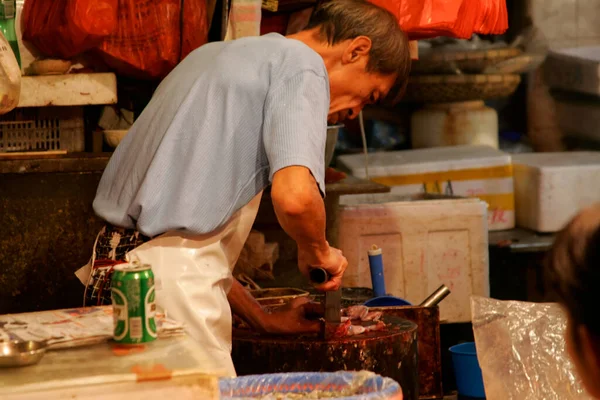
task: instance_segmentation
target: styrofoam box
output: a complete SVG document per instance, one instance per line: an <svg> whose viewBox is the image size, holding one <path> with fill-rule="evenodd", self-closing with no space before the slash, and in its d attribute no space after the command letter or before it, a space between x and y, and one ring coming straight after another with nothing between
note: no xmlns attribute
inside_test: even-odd
<svg viewBox="0 0 600 400"><path fill-rule="evenodd" d="M549 86L555 88L571 91L592 94L596 95L600 94L600 46L589 46L585 47L568 48L550 51L546 60L544 67L544 75Z"/></svg>
<svg viewBox="0 0 600 400"><path fill-rule="evenodd" d="M561 229L578 211L587 206L600 201L600 152L562 152L558 153L523 153L513 155L513 160L517 225L540 232L555 232Z"/></svg>
<svg viewBox="0 0 600 400"><path fill-rule="evenodd" d="M407 200L406 196L384 195L370 195L371 203L364 203L364 196L342 196L339 218L339 246L348 260L348 268L344 274L343 285L350 287L372 287L367 251L374 244L382 249L386 293L409 300L413 304L419 304L442 284L448 286L452 293L439 304L441 319L447 322L470 322L470 295L489 296L488 234L485 202L473 198L432 200Z"/></svg>
<svg viewBox="0 0 600 400"><path fill-rule="evenodd" d="M389 152L369 153L369 178L373 181L390 186L392 194L407 195L422 193L433 193L450 194L468 197L476 197L488 203L489 230L513 229L515 225L513 181L511 159L509 154L488 146L464 145ZM366 178L364 154L338 156L337 163L339 168L361 178Z"/></svg>

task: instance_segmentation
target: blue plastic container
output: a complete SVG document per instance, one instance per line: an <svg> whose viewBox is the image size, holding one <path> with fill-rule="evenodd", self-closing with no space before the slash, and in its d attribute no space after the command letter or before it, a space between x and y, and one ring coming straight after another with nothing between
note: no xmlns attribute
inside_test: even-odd
<svg viewBox="0 0 600 400"><path fill-rule="evenodd" d="M368 252L368 257L370 269L372 285L374 294L375 297L366 301L363 305L370 307L406 306L412 305L407 301L397 297L386 295L384 273L383 268L382 249L375 245L374 244Z"/></svg>
<svg viewBox="0 0 600 400"><path fill-rule="evenodd" d="M383 273L383 267L382 252L380 248L372 249L368 252L368 257L370 269L372 285L375 298L376 297L381 297L386 295L385 285L385 281Z"/></svg>
<svg viewBox="0 0 600 400"><path fill-rule="evenodd" d="M377 297L367 300L363 305L370 307L379 307L400 306L410 306L411 303L403 299L397 297L391 296L380 296L382 297Z"/></svg>
<svg viewBox="0 0 600 400"><path fill-rule="evenodd" d="M474 342L469 342L450 347L449 351L451 352L458 392L462 395L475 398L485 398L485 393L481 369L478 362L475 344Z"/></svg>

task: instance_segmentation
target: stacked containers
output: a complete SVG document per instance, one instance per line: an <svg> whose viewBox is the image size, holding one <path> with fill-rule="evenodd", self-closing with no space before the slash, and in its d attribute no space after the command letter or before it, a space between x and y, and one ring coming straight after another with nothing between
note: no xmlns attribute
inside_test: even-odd
<svg viewBox="0 0 600 400"><path fill-rule="evenodd" d="M369 153L369 176L372 181L391 186L391 194L412 195L425 192L430 193L480 198L488 204L488 222L489 230L501 230L515 228L515 215L513 181L513 174L510 155L506 153L488 146L465 145L391 152ZM364 155L344 155L336 159L340 168L359 178L366 178ZM368 202L368 194L362 198Z"/></svg>

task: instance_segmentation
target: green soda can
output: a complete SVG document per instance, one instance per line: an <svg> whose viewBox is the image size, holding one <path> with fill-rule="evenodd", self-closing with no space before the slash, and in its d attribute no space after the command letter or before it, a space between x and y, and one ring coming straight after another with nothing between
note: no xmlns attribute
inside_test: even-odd
<svg viewBox="0 0 600 400"><path fill-rule="evenodd" d="M156 308L155 301L154 275L149 264L122 264L115 267L112 277L111 294L113 309L113 320L114 324L113 339L120 344L137 344L151 342L157 338L157 331L155 317Z"/></svg>

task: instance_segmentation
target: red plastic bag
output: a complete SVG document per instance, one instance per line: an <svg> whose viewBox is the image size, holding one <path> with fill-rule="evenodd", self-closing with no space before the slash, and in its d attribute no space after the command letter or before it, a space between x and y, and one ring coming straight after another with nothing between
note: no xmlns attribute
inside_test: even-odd
<svg viewBox="0 0 600 400"><path fill-rule="evenodd" d="M396 15L402 28L412 40L425 39L440 36L445 36L468 39L475 33L482 34L500 34L505 32L508 27L508 18L505 0L369 0L373 3L387 9Z"/></svg>
<svg viewBox="0 0 600 400"><path fill-rule="evenodd" d="M23 38L31 42L46 56L68 59L99 45L106 36L113 32L117 25L117 0L27 0L24 4L22 19L23 23Z"/></svg>
<svg viewBox="0 0 600 400"><path fill-rule="evenodd" d="M104 40L96 50L107 65L120 74L136 78L149 79L163 78L192 50L206 43L208 39L208 26L206 4L205 0L118 0L118 12L119 18L116 30ZM183 11L179 5L183 3Z"/></svg>

